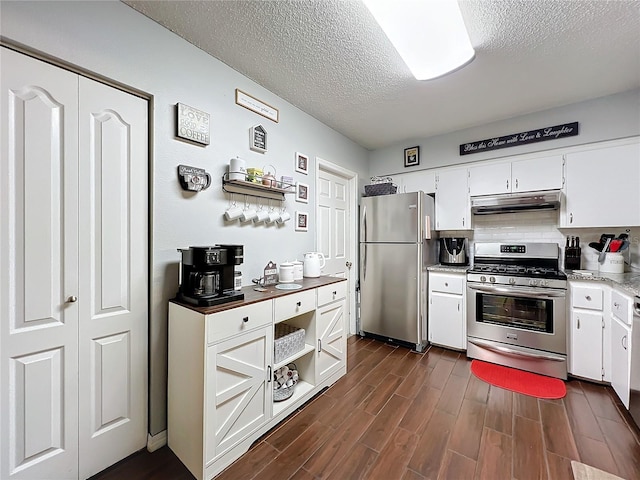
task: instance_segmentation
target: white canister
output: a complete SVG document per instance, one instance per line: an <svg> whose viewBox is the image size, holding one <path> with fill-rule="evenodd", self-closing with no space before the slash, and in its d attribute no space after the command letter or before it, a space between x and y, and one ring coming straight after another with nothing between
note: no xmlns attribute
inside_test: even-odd
<svg viewBox="0 0 640 480"><path fill-rule="evenodd" d="M603 264L600 265L600 272L607 273L624 273L624 258L623 254L619 253L607 253Z"/></svg>
<svg viewBox="0 0 640 480"><path fill-rule="evenodd" d="M287 262L282 262L279 267L279 283L290 283L294 281L294 264Z"/></svg>
<svg viewBox="0 0 640 480"><path fill-rule="evenodd" d="M296 260L290 263L292 263L294 267L294 280L302 280L303 278L303 262Z"/></svg>
<svg viewBox="0 0 640 480"><path fill-rule="evenodd" d="M240 180L245 181L247 172L246 171L246 162L242 159L238 157L231 159L229 164L228 171L228 180Z"/></svg>

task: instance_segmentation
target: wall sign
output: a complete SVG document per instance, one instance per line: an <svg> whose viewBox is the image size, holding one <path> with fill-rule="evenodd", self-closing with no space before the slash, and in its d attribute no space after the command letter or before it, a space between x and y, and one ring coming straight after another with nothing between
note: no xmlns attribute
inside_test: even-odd
<svg viewBox="0 0 640 480"><path fill-rule="evenodd" d="M198 168L185 165L178 165L178 175L181 187L185 190L198 192L207 189L211 183L211 176L203 169Z"/></svg>
<svg viewBox="0 0 640 480"><path fill-rule="evenodd" d="M267 150L267 133L262 125L256 125L250 129L250 149L264 154Z"/></svg>
<svg viewBox="0 0 640 480"><path fill-rule="evenodd" d="M183 104L177 103L177 136L194 142L206 145L210 144L210 114Z"/></svg>
<svg viewBox="0 0 640 480"><path fill-rule="evenodd" d="M485 140L468 143L460 145L460 155L465 155L515 146L568 137L575 136L579 134L578 121L566 124L553 126L525 132L517 133Z"/></svg>
<svg viewBox="0 0 640 480"><path fill-rule="evenodd" d="M236 88L236 95L235 102L239 105L267 118L277 123L279 122L279 110L240 90Z"/></svg>

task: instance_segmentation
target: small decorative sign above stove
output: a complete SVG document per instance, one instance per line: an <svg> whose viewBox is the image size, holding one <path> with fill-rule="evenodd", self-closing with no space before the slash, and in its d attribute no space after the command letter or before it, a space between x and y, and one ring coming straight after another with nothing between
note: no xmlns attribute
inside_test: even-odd
<svg viewBox="0 0 640 480"><path fill-rule="evenodd" d="M525 132L517 133L499 137L462 144L461 143L459 152L461 156L470 154L533 143L578 135L579 131L579 126L578 121L566 124L553 126Z"/></svg>

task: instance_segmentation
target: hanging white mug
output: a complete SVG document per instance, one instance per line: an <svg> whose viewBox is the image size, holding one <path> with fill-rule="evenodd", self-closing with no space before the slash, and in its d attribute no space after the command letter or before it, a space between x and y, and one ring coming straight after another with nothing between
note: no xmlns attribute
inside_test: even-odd
<svg viewBox="0 0 640 480"><path fill-rule="evenodd" d="M279 220L280 216L280 215L277 211L273 210L269 212L268 217L268 223L273 223Z"/></svg>
<svg viewBox="0 0 640 480"><path fill-rule="evenodd" d="M248 208L243 210L241 215L240 218L241 222L247 222L253 220L257 215L257 213L255 209L251 208Z"/></svg>
<svg viewBox="0 0 640 480"><path fill-rule="evenodd" d="M291 217L289 213L285 211L280 214L278 219L277 220L278 223L283 224L287 221L290 220Z"/></svg>
<svg viewBox="0 0 640 480"><path fill-rule="evenodd" d="M265 210L258 210L254 219L254 223L259 223L267 221L269 217L269 213Z"/></svg>
<svg viewBox="0 0 640 480"><path fill-rule="evenodd" d="M238 219L243 213L243 212L242 208L235 206L230 206L226 211L224 215L226 220L231 221Z"/></svg>

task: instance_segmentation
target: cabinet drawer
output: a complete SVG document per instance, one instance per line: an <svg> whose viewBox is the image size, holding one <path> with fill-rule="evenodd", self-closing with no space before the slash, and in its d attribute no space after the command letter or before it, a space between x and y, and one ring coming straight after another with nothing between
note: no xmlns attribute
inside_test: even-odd
<svg viewBox="0 0 640 480"><path fill-rule="evenodd" d="M617 318L627 325L631 325L632 321L631 314L632 305L632 301L630 298L623 295L616 290L613 290L611 296L611 311L613 316Z"/></svg>
<svg viewBox="0 0 640 480"><path fill-rule="evenodd" d="M577 285L573 285L571 291L571 300L573 308L580 308L596 310L603 310L603 291L600 287Z"/></svg>
<svg viewBox="0 0 640 480"><path fill-rule="evenodd" d="M224 339L233 335L247 331L259 326L267 325L272 322L272 301L270 300L228 310L210 315L206 316L207 332L207 343L210 344Z"/></svg>
<svg viewBox="0 0 640 480"><path fill-rule="evenodd" d="M318 307L325 305L332 302L344 299L346 297L348 281L341 281L343 282L336 283L329 285L324 286L317 289L317 303Z"/></svg>
<svg viewBox="0 0 640 480"><path fill-rule="evenodd" d="M276 323L316 309L316 289L306 291L281 297L274 300L275 304L275 313L274 320Z"/></svg>
<svg viewBox="0 0 640 480"><path fill-rule="evenodd" d="M462 294L464 290L464 283L465 277L462 275L452 275L436 273L429 273L429 290L457 294Z"/></svg>

